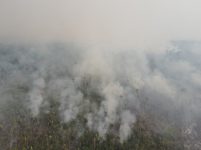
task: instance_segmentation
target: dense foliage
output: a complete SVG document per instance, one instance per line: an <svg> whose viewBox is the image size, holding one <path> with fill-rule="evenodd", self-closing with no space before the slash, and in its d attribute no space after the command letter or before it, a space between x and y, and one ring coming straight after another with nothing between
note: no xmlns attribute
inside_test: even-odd
<svg viewBox="0 0 201 150"><path fill-rule="evenodd" d="M138 118L137 122L134 124L131 136L130 136L126 142L120 143L118 135L116 135L114 130L107 134L106 137L101 137L94 131L89 130L85 125L86 120L80 116L78 120L74 120L69 123L65 123L61 121L59 115L56 102L52 101L51 108L49 112L41 112L40 117L35 118L29 117L29 113L21 107L20 109L20 103L12 104L12 109L6 117L7 117L6 121L1 123L0 130L0 141L1 149L4 150L8 149L13 150L104 150L127 150L131 149L138 150L184 150L183 139L181 133L175 126L171 125L166 125L166 129L163 130L166 132L159 132L152 130L157 126L162 126L162 122L156 122L149 118L148 114L141 114Z"/></svg>

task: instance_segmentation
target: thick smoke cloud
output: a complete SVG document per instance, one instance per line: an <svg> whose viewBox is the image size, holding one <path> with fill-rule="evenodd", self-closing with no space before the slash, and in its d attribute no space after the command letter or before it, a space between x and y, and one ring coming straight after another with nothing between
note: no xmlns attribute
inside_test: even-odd
<svg viewBox="0 0 201 150"><path fill-rule="evenodd" d="M146 114L160 119L165 118L166 124L170 120L185 132L190 134L196 127L196 132L200 131L200 109L201 68L200 53L201 44L197 41L201 40L200 28L201 24L200 11L201 2L197 0L171 0L167 1L155 0L150 1L140 0L69 0L28 0L0 0L0 40L2 44L0 44L0 112L0 119L5 120L6 106L18 104L34 117L38 117L42 113L49 113L52 101L57 104L60 117L63 122L70 122L82 116L86 121L87 128L96 131L103 137L108 133L112 132L117 134L122 142L128 138L131 130L138 118ZM153 127L154 132L163 132L163 127ZM46 44L56 42L69 44Z"/></svg>
<svg viewBox="0 0 201 150"><path fill-rule="evenodd" d="M21 103L21 106L26 108L30 112L33 117L38 117L41 112L49 113L50 104L53 101L59 104L58 109L61 121L68 123L79 118L81 116L87 120L86 125L91 130L97 131L104 138L106 134L111 132L117 134L122 142L128 138L131 132L132 127L135 126L136 119L145 113L151 114L159 119L164 117L168 120L177 124L183 129L189 129L193 124L200 128L199 118L201 113L199 109L201 105L200 96L200 80L201 74L200 70L199 51L200 43L182 41L184 42L173 42L171 48L162 54L148 53L144 53L133 50L120 50L116 51L110 50L84 50L77 48L60 44L54 44L46 46L19 46L1 45L0 54L0 79L1 84L0 89L1 95L2 113L7 103L13 102ZM154 127L153 130L159 130L155 132L163 132L163 128Z"/></svg>

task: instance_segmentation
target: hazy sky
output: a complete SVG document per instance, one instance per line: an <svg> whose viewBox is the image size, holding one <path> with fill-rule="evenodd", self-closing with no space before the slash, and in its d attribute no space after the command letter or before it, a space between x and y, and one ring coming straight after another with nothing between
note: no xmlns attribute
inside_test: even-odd
<svg viewBox="0 0 201 150"><path fill-rule="evenodd" d="M62 41L83 43L97 45L110 45L121 46L152 47L162 45L169 40L187 39L188 40L201 40L201 8L201 0L0 0L0 35L1 39L7 40L36 41Z"/></svg>

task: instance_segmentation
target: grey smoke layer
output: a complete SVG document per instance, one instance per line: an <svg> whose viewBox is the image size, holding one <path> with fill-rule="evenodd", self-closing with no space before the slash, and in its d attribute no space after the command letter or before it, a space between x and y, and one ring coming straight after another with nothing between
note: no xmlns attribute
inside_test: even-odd
<svg viewBox="0 0 201 150"><path fill-rule="evenodd" d="M201 43L197 42L182 41L178 41L172 43L169 49L164 53L157 54L153 53L142 52L138 50L88 50L62 44L54 44L43 46L34 46L0 45L0 109L2 113L9 110L6 107L8 103L20 103L22 108L24 106L33 117L39 117L41 112L49 113L50 101L54 101L59 104L58 110L62 121L67 123L77 119L81 116L87 120L86 124L89 129L96 131L103 137L112 130L116 130L122 142L128 138L135 123L139 116L145 113L151 114L157 118L164 118L183 128L187 128L193 124L195 129L201 129L200 117L201 113L201 92L201 62L200 58L201 54L199 50L201 47ZM157 132L163 132L162 128L154 127ZM1 112L1 119L6 119Z"/></svg>

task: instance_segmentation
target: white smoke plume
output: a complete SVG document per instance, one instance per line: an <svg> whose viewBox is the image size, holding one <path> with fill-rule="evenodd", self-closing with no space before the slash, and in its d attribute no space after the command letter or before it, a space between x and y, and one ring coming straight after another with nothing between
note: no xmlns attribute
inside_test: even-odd
<svg viewBox="0 0 201 150"><path fill-rule="evenodd" d="M83 50L70 46L59 44L43 46L23 46L1 45L0 53L1 99L1 103L5 105L9 101L18 102L22 103L22 106L27 108L33 117L39 117L41 112L49 113L49 106L52 100L59 104L58 110L60 114L61 121L68 123L81 117L85 118L87 127L91 130L97 131L101 137L105 137L105 135L113 130L117 131L121 142L125 141L128 138L135 123L139 116L146 112L154 115L160 117L160 115L176 122L183 126L194 123L200 126L197 121L201 112L199 108L201 106L200 97L200 80L201 72L199 71L200 65L199 54L199 50L195 50L200 46L198 43L184 41L182 42L173 42L174 49L167 49L166 53L161 54L149 53L144 53L134 50L120 50L116 51L110 50L105 51L93 50ZM17 94L13 93L15 90L19 90ZM188 50L182 47L188 47Z"/></svg>
<svg viewBox="0 0 201 150"><path fill-rule="evenodd" d="M45 87L45 83L44 79L40 78L36 79L35 81L33 81L34 83L33 88L30 93L30 103L29 105L32 112L33 116L37 116L39 114L39 110L41 105L43 101L43 95L42 97L43 90Z"/></svg>

